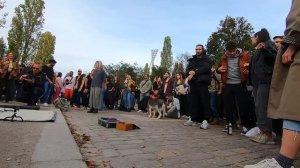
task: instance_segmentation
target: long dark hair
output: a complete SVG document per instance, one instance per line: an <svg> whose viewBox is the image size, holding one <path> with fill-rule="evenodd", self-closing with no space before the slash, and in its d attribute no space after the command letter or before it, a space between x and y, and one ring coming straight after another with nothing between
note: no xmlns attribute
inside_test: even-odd
<svg viewBox="0 0 300 168"><path fill-rule="evenodd" d="M257 37L258 39L257 43L265 42L271 39L270 36L270 35L267 29L263 28L262 29L254 34L254 37Z"/></svg>

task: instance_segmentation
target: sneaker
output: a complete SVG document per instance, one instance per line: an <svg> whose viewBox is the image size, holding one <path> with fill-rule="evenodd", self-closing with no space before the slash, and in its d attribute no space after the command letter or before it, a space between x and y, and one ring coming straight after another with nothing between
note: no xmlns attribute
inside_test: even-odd
<svg viewBox="0 0 300 168"><path fill-rule="evenodd" d="M247 165L243 167L245 168L282 168L277 161L273 158L271 159L266 159L261 161L256 164L252 165Z"/></svg>
<svg viewBox="0 0 300 168"><path fill-rule="evenodd" d="M265 144L271 144L269 145L273 144L272 145L276 143L272 140L272 136L270 136L263 132L260 132L260 133L255 136L256 137L251 137L250 140L251 140L258 143Z"/></svg>
<svg viewBox="0 0 300 168"><path fill-rule="evenodd" d="M225 125L225 128L221 131L224 132L228 132L228 125Z"/></svg>
<svg viewBox="0 0 300 168"><path fill-rule="evenodd" d="M244 136L245 136L248 131L248 129L247 128L243 126L242 129L241 135Z"/></svg>
<svg viewBox="0 0 300 168"><path fill-rule="evenodd" d="M139 113L143 111L141 110L136 111Z"/></svg>
<svg viewBox="0 0 300 168"><path fill-rule="evenodd" d="M209 128L209 124L208 124L207 120L203 120L202 125L201 123L200 129L208 129Z"/></svg>
<svg viewBox="0 0 300 168"><path fill-rule="evenodd" d="M43 103L42 105L47 107L48 105L48 103Z"/></svg>
<svg viewBox="0 0 300 168"><path fill-rule="evenodd" d="M194 122L190 119L183 124L185 126L193 126Z"/></svg>

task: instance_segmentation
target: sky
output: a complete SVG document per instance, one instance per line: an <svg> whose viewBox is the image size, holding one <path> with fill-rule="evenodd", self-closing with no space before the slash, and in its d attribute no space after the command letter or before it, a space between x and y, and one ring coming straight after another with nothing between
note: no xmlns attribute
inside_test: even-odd
<svg viewBox="0 0 300 168"><path fill-rule="evenodd" d="M142 67L151 61L151 49L159 49L158 54L155 60L156 65L160 65L160 53L163 47L164 38L170 35L172 42L172 50L174 59L179 55L186 52L193 54L195 45L200 43L206 45L208 39L212 32L216 31L220 21L227 16L236 17L244 17L254 27L254 31L258 31L262 28L267 28L272 36L278 35L282 35L285 28L285 19L289 11L291 4L291 0L179 0L69 0L45 0L44 19L45 17L43 32L49 31L56 36L56 44L54 57L57 61L54 71L66 72L72 70L76 72L78 68L82 68L86 72L91 70L96 60L101 60L104 65L112 64L116 64L120 62L133 63L137 63ZM11 18L15 15L14 10L19 4L24 3L24 0L6 0L6 7L0 12L8 12L7 23L5 28L0 29L0 35L6 39L11 23Z"/></svg>

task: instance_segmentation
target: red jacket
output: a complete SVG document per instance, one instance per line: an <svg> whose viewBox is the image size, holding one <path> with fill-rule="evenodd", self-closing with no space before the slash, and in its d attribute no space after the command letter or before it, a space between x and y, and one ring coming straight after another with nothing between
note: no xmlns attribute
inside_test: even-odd
<svg viewBox="0 0 300 168"><path fill-rule="evenodd" d="M246 83L247 85L248 77L248 72L249 66L244 66L245 63L249 64L250 60L250 56L247 51L242 51L239 55L240 59L239 60L239 64L240 74L241 84L245 85ZM217 72L217 73L221 74L221 78L223 87L226 85L227 81L227 71L223 73L218 70L222 65L228 67L228 57L225 52L225 54L221 57L221 59L218 65Z"/></svg>
<svg viewBox="0 0 300 168"><path fill-rule="evenodd" d="M167 86L165 94L166 93L172 93L173 91L173 86L174 84L172 79L170 78L167 83ZM161 87L162 91L163 94L164 92L164 88L166 83L165 79Z"/></svg>

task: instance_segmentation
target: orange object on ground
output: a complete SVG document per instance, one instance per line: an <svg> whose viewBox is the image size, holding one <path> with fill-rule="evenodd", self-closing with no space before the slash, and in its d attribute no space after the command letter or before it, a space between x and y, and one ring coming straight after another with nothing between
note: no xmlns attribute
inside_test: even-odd
<svg viewBox="0 0 300 168"><path fill-rule="evenodd" d="M118 130L129 131L127 130L132 130L133 128L133 124L124 122L117 122L116 127Z"/></svg>

